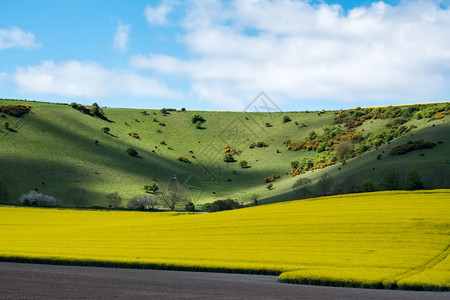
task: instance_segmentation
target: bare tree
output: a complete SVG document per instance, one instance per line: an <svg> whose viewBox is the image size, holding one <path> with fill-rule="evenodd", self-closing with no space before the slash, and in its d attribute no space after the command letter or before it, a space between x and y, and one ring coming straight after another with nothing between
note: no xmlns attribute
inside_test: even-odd
<svg viewBox="0 0 450 300"><path fill-rule="evenodd" d="M345 159L347 156L348 151L352 149L353 147L353 143L348 140L344 140L335 146L335 155L341 160Z"/></svg>
<svg viewBox="0 0 450 300"><path fill-rule="evenodd" d="M114 192L112 193L111 193L106 196L107 202L108 207L115 208L117 208L121 206L123 198L120 196L118 192Z"/></svg>
<svg viewBox="0 0 450 300"><path fill-rule="evenodd" d="M299 178L292 186L292 187L294 194L295 197L306 197L310 194L310 190L309 188L311 184L311 180L308 178Z"/></svg>
<svg viewBox="0 0 450 300"><path fill-rule="evenodd" d="M67 199L68 199L73 203L75 207L81 207L86 206L88 202L87 193L86 189L79 187L71 187L66 191Z"/></svg>
<svg viewBox="0 0 450 300"><path fill-rule="evenodd" d="M333 179L328 173L324 173L321 177L318 183L319 193L324 196L329 195L331 194L331 190L333 185Z"/></svg>
<svg viewBox="0 0 450 300"><path fill-rule="evenodd" d="M433 188L449 188L450 186L450 170L442 168L435 171L432 175L432 184L431 184Z"/></svg>
<svg viewBox="0 0 450 300"><path fill-rule="evenodd" d="M157 198L153 196L149 195L139 195L141 196L136 196L131 199L128 203L128 207L132 209L139 210L150 210L154 209L157 204Z"/></svg>
<svg viewBox="0 0 450 300"><path fill-rule="evenodd" d="M174 210L177 205L183 203L187 201L187 198L185 194L184 195L184 190L182 186L176 181L169 183L166 188L162 188L160 191L158 197L159 195L160 200L172 210Z"/></svg>

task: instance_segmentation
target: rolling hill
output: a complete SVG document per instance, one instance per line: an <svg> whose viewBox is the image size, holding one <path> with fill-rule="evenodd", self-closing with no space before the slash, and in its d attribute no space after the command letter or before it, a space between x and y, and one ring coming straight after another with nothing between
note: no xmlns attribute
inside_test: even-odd
<svg viewBox="0 0 450 300"><path fill-rule="evenodd" d="M3 204L12 203L23 194L33 190L56 197L62 206L74 206L68 199L68 194L73 187L86 189L89 202L87 206L106 206L105 194L117 191L127 200L136 195L144 194L143 186L155 182L161 187L175 181L184 186L189 199L197 205L220 199L230 198L249 203L253 194L258 194L263 204L317 195L321 193L318 183L325 172L332 178L328 193L338 192L339 186L350 185L360 191L363 180L371 180L375 190L385 189L380 182L388 170L395 169L402 184L407 170L415 169L421 177L425 188L449 188L450 127L449 104L445 103L381 108L360 108L344 111L300 112L228 112L111 108L100 108L101 114L91 114L73 108L84 108L89 112L93 107L15 100L0 100L0 122L0 182L8 196L0 199ZM417 150L400 155L389 155L394 147L422 140L436 144L434 148ZM301 196L293 194L292 185L298 178L309 178L311 182L309 193ZM5 106L28 105L32 107L25 115L17 117L9 114ZM292 177L293 161L298 161L298 170L306 166L307 171ZM345 153L338 160L336 147L348 141ZM206 122L197 125L191 122L194 114L200 115ZM233 154L234 162L224 162L224 150ZM267 189L267 179L278 174L271 190ZM138 152L138 156L129 156L126 151L130 147ZM249 165L242 169L239 162L245 160ZM288 146L301 147L298 151L289 150Z"/></svg>

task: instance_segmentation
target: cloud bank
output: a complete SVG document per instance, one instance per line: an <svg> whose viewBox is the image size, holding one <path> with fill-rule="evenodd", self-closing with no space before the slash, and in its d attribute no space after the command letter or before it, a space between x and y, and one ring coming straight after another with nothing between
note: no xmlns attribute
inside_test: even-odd
<svg viewBox="0 0 450 300"><path fill-rule="evenodd" d="M285 0L281 1L255 0L223 2L212 1L195 1L186 6L186 16L180 23L185 33L181 39L190 53L189 58L180 58L162 53L153 53L130 57L130 66L138 70L148 70L162 74L182 76L189 81L190 93L201 99L223 107L241 108L260 91L264 91L283 104L283 100L298 109L306 106L320 108L321 103L346 103L350 106L364 104L372 105L383 102L404 103L447 100L450 93L450 10L436 1L405 1L395 7L379 1L368 6L355 8L346 12L338 5L319 4L314 5L304 1ZM149 23L164 25L171 1L165 1L158 7L151 9L152 18L147 17Z"/></svg>

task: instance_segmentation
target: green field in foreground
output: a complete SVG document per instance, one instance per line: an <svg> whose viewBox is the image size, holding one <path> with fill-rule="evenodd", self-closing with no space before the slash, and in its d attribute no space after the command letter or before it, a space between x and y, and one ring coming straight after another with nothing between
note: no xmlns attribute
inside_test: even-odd
<svg viewBox="0 0 450 300"><path fill-rule="evenodd" d="M256 273L265 274L280 274L280 280L286 282L360 287L438 290L450 290L450 189L412 192L380 192L327 197L281 203L210 214L192 214L46 209L10 207L0 207L0 256L2 261L22 261L106 266Z"/></svg>

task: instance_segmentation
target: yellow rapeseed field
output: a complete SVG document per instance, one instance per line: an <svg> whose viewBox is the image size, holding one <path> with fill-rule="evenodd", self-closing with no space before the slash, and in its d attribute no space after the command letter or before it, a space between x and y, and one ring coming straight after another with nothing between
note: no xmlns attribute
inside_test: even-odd
<svg viewBox="0 0 450 300"><path fill-rule="evenodd" d="M231 211L207 214L151 213L141 212L95 211L0 207L0 256L2 260L54 262L99 265L170 268L216 271L229 271L280 274L280 280L289 282L370 287L380 287L448 290L450 286L450 190L381 192L327 197L308 200L286 202Z"/></svg>

